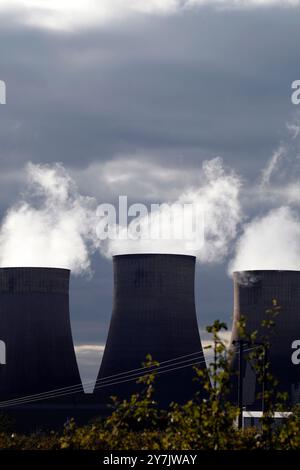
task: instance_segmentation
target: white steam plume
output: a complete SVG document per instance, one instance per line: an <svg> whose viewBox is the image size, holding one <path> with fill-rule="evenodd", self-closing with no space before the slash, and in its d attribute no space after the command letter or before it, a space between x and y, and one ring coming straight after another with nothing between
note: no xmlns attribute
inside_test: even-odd
<svg viewBox="0 0 300 470"><path fill-rule="evenodd" d="M270 183L271 178L276 171L277 171L279 164L282 160L286 154L286 150L285 146L281 145L273 154L266 166L262 171L260 187L260 190L265 190L266 188Z"/></svg>
<svg viewBox="0 0 300 470"><path fill-rule="evenodd" d="M218 157L209 161L205 161L203 165L203 174L202 182L199 188L191 189L182 194L176 201L162 206L156 211L148 215L142 215L132 222L137 239L122 239L126 231L126 227L118 226L121 236L117 239L108 241L104 250L106 255L133 253L166 253L189 254L197 256L199 262L206 263L219 262L227 255L230 243L236 235L237 226L241 218L241 210L239 201L240 179L234 172L224 170L221 158ZM204 238L204 245L202 242L201 233L195 243L181 236L186 226L192 226L194 214L192 210L183 213L180 209L185 204L191 204L195 207L199 207L203 214ZM179 236L175 239L165 239L161 235L155 239L149 239L149 233L170 233L173 228Z"/></svg>
<svg viewBox="0 0 300 470"><path fill-rule="evenodd" d="M95 199L80 195L75 184L62 165L36 165L29 163L26 168L27 176L27 189L21 200L7 211L0 227L0 267L29 266L39 266L69 268L77 275L90 270L90 255L97 249L105 256L116 254L148 252L149 253L176 253L196 255L201 263L221 261L228 252L230 243L236 235L236 229L241 217L241 210L239 201L240 179L233 171L225 170L221 158L216 158L203 163L202 181L198 188L188 190L170 204L161 204L156 212L152 212L148 217L135 217L128 226L137 230L137 239L122 239L122 233L127 227L119 226L121 237L104 241L99 238L96 229L99 220L97 216ZM204 246L201 232L198 237L197 227L192 227L197 236L192 241L183 236L185 227L195 224L195 207L199 207L204 216ZM175 229L178 238L166 239L161 235ZM143 237L150 226L151 234L156 234L156 239ZM188 210L182 211L185 203L189 205Z"/></svg>
<svg viewBox="0 0 300 470"><path fill-rule="evenodd" d="M246 225L240 238L237 242L235 256L229 265L229 273L234 271L271 269L280 270L300 270L300 163L299 156L300 132L300 116L296 114L293 122L285 125L290 134L273 154L262 173L260 182L256 188L252 189L252 194L257 196L259 204L265 209L265 213L255 218Z"/></svg>
<svg viewBox="0 0 300 470"><path fill-rule="evenodd" d="M29 163L27 167L28 185L26 194L20 202L8 210L0 227L0 267L29 266L35 267L39 266L69 268L77 275L90 269L89 249L95 245L93 229L95 224L95 201L91 198L80 196L74 183L67 174L62 165L57 164L53 166L41 165L36 165Z"/></svg>
<svg viewBox="0 0 300 470"><path fill-rule="evenodd" d="M249 270L266 270L270 269L291 270L300 270L300 221L299 214L295 211L288 207L281 207L270 211L265 216L256 218L245 226L244 232L237 244L235 259L229 264L229 272Z"/></svg>

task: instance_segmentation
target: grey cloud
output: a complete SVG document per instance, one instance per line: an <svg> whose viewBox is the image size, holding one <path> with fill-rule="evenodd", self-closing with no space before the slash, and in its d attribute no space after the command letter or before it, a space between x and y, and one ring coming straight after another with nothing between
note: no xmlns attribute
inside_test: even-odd
<svg viewBox="0 0 300 470"><path fill-rule="evenodd" d="M3 72L9 86L9 102L1 120L2 155L12 164L18 165L25 157L36 161L62 161L81 168L94 161L109 160L112 156L151 149L161 159L197 165L201 156L220 153L245 171L255 172L251 161L266 158L276 143L284 118L290 113L289 92L290 82L297 76L296 45L299 40L298 24L291 12L256 12L214 13L204 9L193 15L187 13L181 16L133 21L99 31L87 30L69 35L28 29L2 31Z"/></svg>

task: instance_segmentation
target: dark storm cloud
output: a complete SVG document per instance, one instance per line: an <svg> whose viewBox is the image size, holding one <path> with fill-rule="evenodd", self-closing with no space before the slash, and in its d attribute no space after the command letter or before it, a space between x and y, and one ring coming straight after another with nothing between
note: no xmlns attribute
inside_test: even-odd
<svg viewBox="0 0 300 470"><path fill-rule="evenodd" d="M294 111L290 101L290 85L300 74L298 57L300 40L299 9L261 9L215 12L207 7L173 16L137 18L72 32L49 31L21 25L16 15L1 17L0 46L0 78L7 82L7 105L0 107L1 207L2 212L15 198L21 185L23 166L28 160L47 163L61 161L69 170L78 172L96 163L142 155L169 171L168 167L196 172L204 159L219 155L223 156L226 164L232 165L249 181L257 177L262 167L282 137L286 122ZM76 343L104 342L111 310L111 262L95 257L93 279L73 280L71 300L73 327ZM231 283L226 274L226 265L199 268L197 274L197 298L201 329L215 317L229 319L231 314ZM219 296L215 297L216 285Z"/></svg>
<svg viewBox="0 0 300 470"><path fill-rule="evenodd" d="M197 12L166 18L150 18L123 23L97 30L85 30L75 33L50 32L25 28L2 29L0 38L2 62L1 71L8 84L8 106L1 114L1 153L6 165L19 164L25 159L36 161L62 161L69 166L84 166L95 160L107 160L115 155L147 149L155 150L161 159L168 158L171 164L185 154L185 162L197 167L199 155L223 154L228 161L247 170L253 160L266 157L277 142L284 122L291 110L289 97L291 81L297 77L297 45L300 34L294 11L275 10L221 13L203 9Z"/></svg>

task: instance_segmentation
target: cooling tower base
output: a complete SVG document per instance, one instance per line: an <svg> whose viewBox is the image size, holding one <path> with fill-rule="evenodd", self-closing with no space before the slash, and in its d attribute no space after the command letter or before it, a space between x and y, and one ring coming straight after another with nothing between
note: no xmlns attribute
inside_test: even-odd
<svg viewBox="0 0 300 470"><path fill-rule="evenodd" d="M201 397L205 398L206 396L200 383L196 378L196 372L190 367L183 371L168 372L155 378L153 384L153 398L159 408L163 409L167 409L172 401L173 402L183 404L192 399L195 398L197 393L200 393ZM97 391L96 395L99 402L104 406L107 404L112 404L112 397L117 397L118 401L127 400L134 394L142 394L146 388L145 384L130 382L131 383L113 385L103 389L103 391Z"/></svg>
<svg viewBox="0 0 300 470"><path fill-rule="evenodd" d="M0 369L0 402L43 393L76 385L82 393L80 377L73 344L69 312L69 270L56 268L40 268L20 267L18 268L0 268L0 339L6 350L6 357L5 362Z"/></svg>
<svg viewBox="0 0 300 470"><path fill-rule="evenodd" d="M232 341L240 339L239 322L243 316L246 320L246 332L250 334L257 331L256 343L264 343L270 345L267 353L269 366L268 370L278 382L276 389L279 392L284 392L288 394L287 406L300 403L300 362L298 358L297 347L300 347L300 271L264 270L256 271L243 271L234 273L234 316ZM262 392L262 382L258 379L257 372L252 366L245 350L243 370L243 404L250 410L260 410L262 406L262 399L258 397ZM238 379L236 374L232 379L233 389L232 402L237 403L238 387ZM233 362L233 369L237 375L238 365L238 357L236 353ZM274 300L276 306L281 307L274 318L270 311L274 305ZM268 329L266 321L274 321L274 326ZM264 386L268 387L267 381Z"/></svg>

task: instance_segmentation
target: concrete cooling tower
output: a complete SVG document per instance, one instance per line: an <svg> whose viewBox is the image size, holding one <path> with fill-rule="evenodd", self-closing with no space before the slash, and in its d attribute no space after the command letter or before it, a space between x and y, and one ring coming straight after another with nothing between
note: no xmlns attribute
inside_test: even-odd
<svg viewBox="0 0 300 470"><path fill-rule="evenodd" d="M5 363L0 368L0 401L26 396L81 383L73 345L69 314L69 281L70 271L65 269L19 267L17 268L0 268L0 339L2 346L5 350Z"/></svg>
<svg viewBox="0 0 300 470"><path fill-rule="evenodd" d="M153 359L161 363L182 356L197 352L201 355L202 351L196 316L194 295L195 258L191 256L162 254L132 254L113 256L114 280L113 310L108 337L98 377L100 380L113 375L141 367L147 354L151 354ZM158 376L156 387L156 398L160 404L166 405L172 400L182 402L192 397L195 390L200 390L200 385L192 380L196 375L191 367L185 367ZM138 389L135 382L127 382L94 391L101 402L109 400L109 396L114 395L122 398L127 396ZM202 355L199 367L206 368Z"/></svg>
<svg viewBox="0 0 300 470"><path fill-rule="evenodd" d="M266 334L266 328L262 327L261 323L266 317L266 310L271 308L273 298L281 308L280 312L276 318L274 331L269 337L270 343L269 360L272 374L280 381L278 390L288 392L290 403L300 402L300 271L261 270L263 271L253 271L235 272L233 276L234 282L234 316L232 340L238 340L238 332L237 323L243 315L246 319L248 332L258 331L258 337ZM261 401L256 399L257 394L261 389L261 385L257 383L256 375L249 364L245 360L243 390L243 403L249 408L260 409ZM233 379L235 400L237 399L237 378ZM237 354L232 362L237 369ZM244 358L247 359L247 353Z"/></svg>

